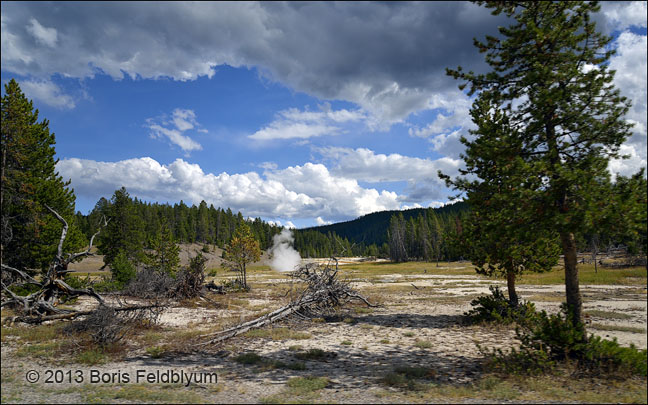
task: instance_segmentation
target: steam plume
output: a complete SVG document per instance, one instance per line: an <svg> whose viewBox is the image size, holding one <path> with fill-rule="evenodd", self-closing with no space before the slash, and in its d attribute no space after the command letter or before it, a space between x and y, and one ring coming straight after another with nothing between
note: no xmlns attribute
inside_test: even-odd
<svg viewBox="0 0 648 405"><path fill-rule="evenodd" d="M284 228L281 233L274 236L273 239L273 245L270 250L271 258L269 263L272 269L283 272L293 271L300 264L301 260L300 254L291 246L294 241L294 238L291 231L285 228Z"/></svg>

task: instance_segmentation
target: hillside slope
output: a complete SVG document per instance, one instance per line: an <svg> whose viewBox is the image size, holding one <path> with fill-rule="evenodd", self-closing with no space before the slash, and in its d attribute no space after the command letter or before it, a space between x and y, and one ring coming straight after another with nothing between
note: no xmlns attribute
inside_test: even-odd
<svg viewBox="0 0 648 405"><path fill-rule="evenodd" d="M402 211L394 210L377 212L365 215L353 220L333 224L302 229L303 231L314 230L325 234L329 232L334 233L343 238L346 238L355 243L363 243L367 245L373 244L380 245L387 242L387 232L392 215L402 212L405 220L418 217L418 215L424 214L427 208L417 208ZM434 212L438 215L442 215L464 211L468 210L468 203L461 201L434 209Z"/></svg>

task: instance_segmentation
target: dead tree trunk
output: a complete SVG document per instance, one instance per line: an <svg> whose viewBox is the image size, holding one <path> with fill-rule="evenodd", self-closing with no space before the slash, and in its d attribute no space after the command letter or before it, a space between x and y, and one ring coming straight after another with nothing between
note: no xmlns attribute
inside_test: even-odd
<svg viewBox="0 0 648 405"><path fill-rule="evenodd" d="M337 259L333 258L335 262L335 268L331 267L331 262L325 266L310 264L301 267L292 274L293 280L306 283L306 287L288 304L270 313L250 321L240 324L228 329L201 337L210 339L197 345L201 346L218 343L256 328L262 327L292 316L296 316L300 318L308 318L317 317L339 307L352 300L359 300L372 307L377 307L364 297L350 287L348 283L339 280L337 276L338 270L338 264Z"/></svg>
<svg viewBox="0 0 648 405"><path fill-rule="evenodd" d="M104 299L91 288L83 289L76 289L71 287L62 278L71 271L67 269L68 265L75 260L85 256L92 255L91 250L94 239L100 232L103 226L107 225L108 221L103 218L103 225L92 237L88 247L85 251L73 254L63 254L63 246L68 230L68 225L65 219L50 207L45 206L63 225L56 256L50 265L48 271L40 282L23 271L4 264L1 265L2 272L9 272L16 276L17 281L8 285L2 282L3 299L1 307L11 306L22 312L26 316L32 316L38 318L54 315L67 314L73 311L56 308L62 296L74 297L81 296L90 296L96 299L101 306L105 304ZM21 296L14 293L9 287L27 285L29 284L39 287L38 291L26 296Z"/></svg>

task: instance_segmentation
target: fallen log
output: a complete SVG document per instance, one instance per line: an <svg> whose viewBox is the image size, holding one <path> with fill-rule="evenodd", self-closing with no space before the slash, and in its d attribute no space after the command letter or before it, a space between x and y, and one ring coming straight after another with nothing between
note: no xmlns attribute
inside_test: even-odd
<svg viewBox="0 0 648 405"><path fill-rule="evenodd" d="M12 324L16 322L19 322L31 324L39 324L46 321L61 320L71 320L83 316L89 315L95 312L96 308L92 310L69 312L51 315L18 316L6 318L4 322L8 324ZM163 308L167 305L159 304L150 304L148 305L134 305L112 308L116 312L121 312L150 309Z"/></svg>
<svg viewBox="0 0 648 405"><path fill-rule="evenodd" d="M200 338L210 339L205 342L195 345L202 346L219 343L253 329L260 328L295 315L302 319L318 317L325 313L335 310L351 300L359 300L371 307L377 307L377 305L371 304L367 299L351 288L347 282L340 281L337 276L338 268L336 259L334 269L330 266L330 262L325 266L320 266L316 264L309 264L301 267L292 274L293 280L307 283L306 287L287 305L255 319L218 332L200 336Z"/></svg>

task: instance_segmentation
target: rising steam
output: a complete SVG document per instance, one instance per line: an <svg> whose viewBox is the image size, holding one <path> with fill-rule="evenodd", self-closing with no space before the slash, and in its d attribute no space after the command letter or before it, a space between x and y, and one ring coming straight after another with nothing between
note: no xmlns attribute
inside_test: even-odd
<svg viewBox="0 0 648 405"><path fill-rule="evenodd" d="M292 246L294 239L291 231L285 228L284 228L281 233L274 236L273 239L273 245L270 250L270 265L272 269L283 272L293 271L301 263L301 259L300 255Z"/></svg>

